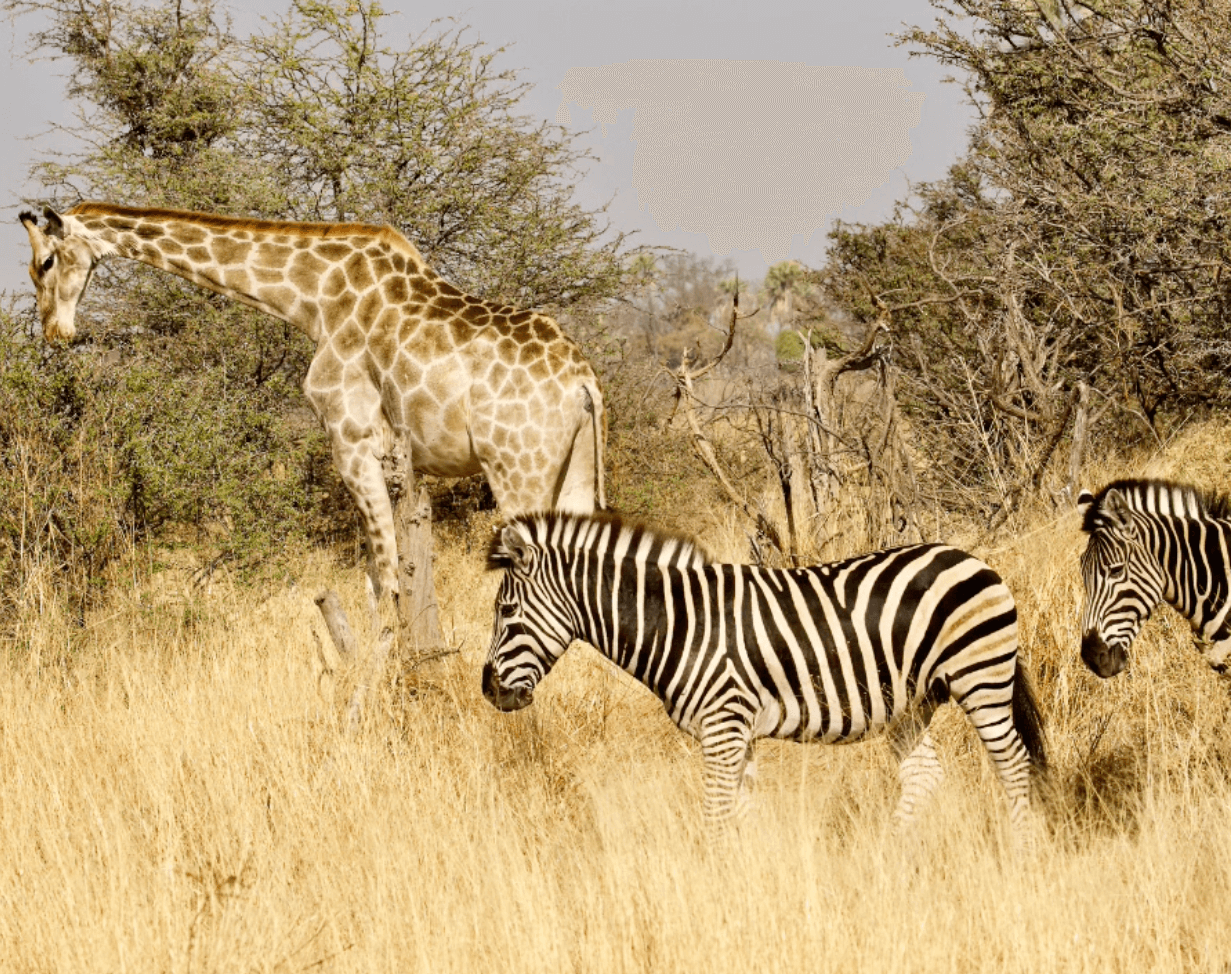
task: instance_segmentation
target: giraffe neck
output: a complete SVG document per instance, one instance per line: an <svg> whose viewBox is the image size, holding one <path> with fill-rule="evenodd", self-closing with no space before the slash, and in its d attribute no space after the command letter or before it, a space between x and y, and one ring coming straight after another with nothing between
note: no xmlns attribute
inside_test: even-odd
<svg viewBox="0 0 1231 974"><path fill-rule="evenodd" d="M164 270L290 323L314 341L319 341L333 318L331 307L339 302L357 303L386 277L413 274L425 279L435 277L411 243L391 228L360 224L293 223L242 219L182 211L120 207L107 204L83 203L64 214L77 224L71 228L89 239L97 257L112 253Z"/></svg>

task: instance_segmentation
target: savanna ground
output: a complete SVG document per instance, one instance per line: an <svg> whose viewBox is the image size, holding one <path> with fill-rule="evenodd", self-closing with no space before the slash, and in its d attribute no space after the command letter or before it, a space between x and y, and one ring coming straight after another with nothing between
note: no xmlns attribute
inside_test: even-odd
<svg viewBox="0 0 1231 974"><path fill-rule="evenodd" d="M758 803L739 835L714 846L701 834L699 749L670 724L657 700L581 645L570 651L523 713L498 714L478 689L497 578L484 570L483 546L495 516L477 515L464 534L441 536L436 567L444 627L459 652L425 673L388 680L359 735L349 740L317 691L312 631L325 632L311 597L326 586L339 590L354 619L364 617L360 569L308 554L285 582L252 590L217 574L205 588L174 567L129 587L81 625L41 616L6 646L0 682L0 970L25 971L829 971L1226 971L1231 961L1228 689L1196 656L1184 621L1162 609L1136 644L1129 672L1103 683L1077 659L1079 516L1066 508L1038 514L1022 532L981 545L976 535L947 539L971 547L1005 575L1020 604L1023 646L1048 724L1053 768L1044 835L1031 855L1014 854L1003 797L971 728L951 706L936 721L948 777L922 822L904 837L890 831L896 771L881 740L838 749L761 741ZM1226 485L1231 459L1227 426L1193 429L1153 455L1089 470L1092 487L1115 475L1170 474L1208 485ZM734 513L715 511L700 533L719 556L742 559L747 551Z"/></svg>

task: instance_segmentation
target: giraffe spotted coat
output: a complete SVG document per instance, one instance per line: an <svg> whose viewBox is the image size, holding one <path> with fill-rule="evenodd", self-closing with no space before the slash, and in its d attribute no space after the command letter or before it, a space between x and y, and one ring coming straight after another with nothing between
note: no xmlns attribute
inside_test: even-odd
<svg viewBox="0 0 1231 974"><path fill-rule="evenodd" d="M394 434L409 436L415 472L446 476L485 475L504 514L553 508L585 514L605 505L602 474L606 419L598 380L576 343L548 316L476 299L446 282L427 265L414 246L390 226L273 222L196 213L83 202L61 215L47 209L46 232L31 213L21 215L35 253L30 267L47 340L72 338L76 305L98 260L112 254L163 269L293 324L317 345L303 386L307 397L328 432L337 468L361 511L373 556L372 579L377 594L397 591L397 555L391 505L381 466Z"/></svg>

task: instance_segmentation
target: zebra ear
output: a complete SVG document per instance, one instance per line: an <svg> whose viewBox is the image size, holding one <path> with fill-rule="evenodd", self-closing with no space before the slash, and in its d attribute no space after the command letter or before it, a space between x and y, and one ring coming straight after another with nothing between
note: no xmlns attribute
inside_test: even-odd
<svg viewBox="0 0 1231 974"><path fill-rule="evenodd" d="M522 532L519 525L511 524L504 527L500 533L500 543L508 557L512 568L524 572L528 571L531 565L531 545L529 540Z"/></svg>
<svg viewBox="0 0 1231 974"><path fill-rule="evenodd" d="M1090 508L1094 501L1094 495L1088 490L1083 489L1079 493L1077 498L1076 505L1078 512L1084 516Z"/></svg>
<svg viewBox="0 0 1231 974"><path fill-rule="evenodd" d="M1134 524L1129 506L1119 490L1111 489L1105 494L1100 511L1111 525L1116 528L1127 531L1132 531Z"/></svg>

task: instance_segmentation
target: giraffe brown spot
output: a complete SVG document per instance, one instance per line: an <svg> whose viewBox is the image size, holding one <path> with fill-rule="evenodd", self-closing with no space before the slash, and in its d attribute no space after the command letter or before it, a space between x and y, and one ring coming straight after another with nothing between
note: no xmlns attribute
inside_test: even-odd
<svg viewBox="0 0 1231 974"><path fill-rule="evenodd" d="M560 332L558 326L548 318L538 317L533 323L533 328L534 334L537 339L546 343L550 342L559 337Z"/></svg>
<svg viewBox="0 0 1231 974"><path fill-rule="evenodd" d="M357 299L353 293L346 291L340 295L333 301L324 305L328 322L335 327L339 326L351 316Z"/></svg>
<svg viewBox="0 0 1231 974"><path fill-rule="evenodd" d="M398 347L393 334L387 329L376 329L369 338L368 345L373 360L382 371L389 370L398 351Z"/></svg>
<svg viewBox="0 0 1231 974"><path fill-rule="evenodd" d="M291 264L288 276L291 283L304 293L316 293L321 282L321 277L329 266L312 253L305 251L297 254Z"/></svg>
<svg viewBox="0 0 1231 974"><path fill-rule="evenodd" d="M393 269L392 262L386 254L382 254L372 260L372 268L376 279L379 280L392 273Z"/></svg>
<svg viewBox="0 0 1231 974"><path fill-rule="evenodd" d="M247 293L250 280L246 271L241 268L231 268L224 271L221 275L222 282L234 292Z"/></svg>
<svg viewBox="0 0 1231 974"><path fill-rule="evenodd" d="M523 345L530 340L531 334L530 328L527 325L523 324L512 329L512 337L519 345Z"/></svg>
<svg viewBox="0 0 1231 974"><path fill-rule="evenodd" d="M473 340L475 330L469 321L457 318L453 318L449 323L450 336L455 347L459 347L468 343Z"/></svg>
<svg viewBox="0 0 1231 974"><path fill-rule="evenodd" d="M196 264L205 264L210 262L211 258L208 250L203 246L190 246L187 251L187 256L189 260Z"/></svg>
<svg viewBox="0 0 1231 974"><path fill-rule="evenodd" d="M417 388L422 381L423 373L422 368L405 354L401 354L397 358L392 371L393 380L399 389L406 390Z"/></svg>
<svg viewBox="0 0 1231 974"><path fill-rule="evenodd" d="M422 275L413 275L408 280L413 300L425 303L433 298L436 293L434 283Z"/></svg>
<svg viewBox="0 0 1231 974"><path fill-rule="evenodd" d="M159 245L159 249L168 257L172 257L182 255L184 251L184 247L176 240L169 238Z"/></svg>
<svg viewBox="0 0 1231 974"><path fill-rule="evenodd" d="M502 427L497 427L492 435L492 439L497 448L502 449L506 448L509 438L509 434L508 430ZM498 469L503 470L503 464L498 462Z"/></svg>
<svg viewBox="0 0 1231 974"><path fill-rule="evenodd" d="M465 302L459 295L444 293L437 297L433 302L433 307L442 310L451 316L457 313L465 306Z"/></svg>
<svg viewBox="0 0 1231 974"><path fill-rule="evenodd" d="M371 328L384 305L383 298L378 290L373 290L364 295L361 299L357 308L356 316L365 331Z"/></svg>
<svg viewBox="0 0 1231 974"><path fill-rule="evenodd" d="M163 227L157 224L143 223L139 223L132 229L136 236L144 240L156 240L166 235Z"/></svg>
<svg viewBox="0 0 1231 974"><path fill-rule="evenodd" d="M499 390L508 378L509 367L498 361L491 364L488 374L488 386L495 390Z"/></svg>
<svg viewBox="0 0 1231 974"><path fill-rule="evenodd" d="M343 266L352 287L361 292L366 290L373 284L374 280L369 262L366 256L361 253L353 253L345 262Z"/></svg>
<svg viewBox="0 0 1231 974"><path fill-rule="evenodd" d="M521 347L518 358L518 364L527 365L541 359L545 350L543 344L537 341L530 341Z"/></svg>
<svg viewBox="0 0 1231 974"><path fill-rule="evenodd" d="M392 256L391 260L395 271L400 274L404 274L407 269L407 261L404 255L395 252Z"/></svg>
<svg viewBox="0 0 1231 974"><path fill-rule="evenodd" d="M332 340L332 346L338 355L344 360L350 360L362 349L365 343L364 335L354 320L350 320L337 331Z"/></svg>
<svg viewBox="0 0 1231 974"><path fill-rule="evenodd" d="M185 224L177 224L169 228L172 236L186 246L201 244L207 240L207 233L201 228Z"/></svg>
<svg viewBox="0 0 1231 974"><path fill-rule="evenodd" d="M528 367L528 371L532 379L541 382L547 379L551 372L546 361L540 357Z"/></svg>
<svg viewBox="0 0 1231 974"><path fill-rule="evenodd" d="M252 272L254 279L257 283L265 285L276 284L283 282L286 277L285 272L281 270L257 267Z"/></svg>
<svg viewBox="0 0 1231 974"><path fill-rule="evenodd" d="M249 250L248 245L220 236L213 241L211 248L215 260L222 265L243 263L246 258Z"/></svg>
<svg viewBox="0 0 1231 974"><path fill-rule="evenodd" d="M341 260L352 252L352 248L346 244L335 242L327 242L320 245L314 250L321 258L328 262L333 263Z"/></svg>
<svg viewBox="0 0 1231 974"><path fill-rule="evenodd" d="M402 304L409 298L409 289L405 276L391 275L384 279L383 290L386 301L392 304Z"/></svg>
<svg viewBox="0 0 1231 974"><path fill-rule="evenodd" d="M496 347L496 353L502 361L511 362L516 362L518 348L517 343L510 338L505 336L498 341Z"/></svg>
<svg viewBox="0 0 1231 974"><path fill-rule="evenodd" d="M254 259L258 265L267 268L284 268L292 256L294 252L289 246L269 243L260 243L257 247Z"/></svg>
<svg viewBox="0 0 1231 974"><path fill-rule="evenodd" d="M393 343L394 347L398 347L398 326L402 317L401 312L395 308L386 308L379 316L374 323L372 333L388 336L389 341Z"/></svg>
<svg viewBox="0 0 1231 974"><path fill-rule="evenodd" d="M334 267L327 275L324 281L322 291L323 295L327 298L335 297L341 294L347 287L347 283L345 275L341 268Z"/></svg>
<svg viewBox="0 0 1231 974"><path fill-rule="evenodd" d="M433 302L424 308L422 314L425 319L431 321L444 321L451 317L450 313Z"/></svg>
<svg viewBox="0 0 1231 974"><path fill-rule="evenodd" d="M342 373L342 363L332 349L324 349L311 362L306 383L314 389L320 390L333 389L339 385ZM332 414L327 411L326 415Z"/></svg>
<svg viewBox="0 0 1231 974"><path fill-rule="evenodd" d="M261 300L276 308L287 310L293 307L297 298L297 292L292 288L284 285L275 287L265 286L257 289L257 293Z"/></svg>
<svg viewBox="0 0 1231 974"><path fill-rule="evenodd" d="M530 320L534 315L534 313L529 311L516 311L510 315L510 321L515 325L521 324Z"/></svg>
<svg viewBox="0 0 1231 974"><path fill-rule="evenodd" d="M353 445L366 438L370 434L368 425L347 417L337 427L340 437L346 442Z"/></svg>

